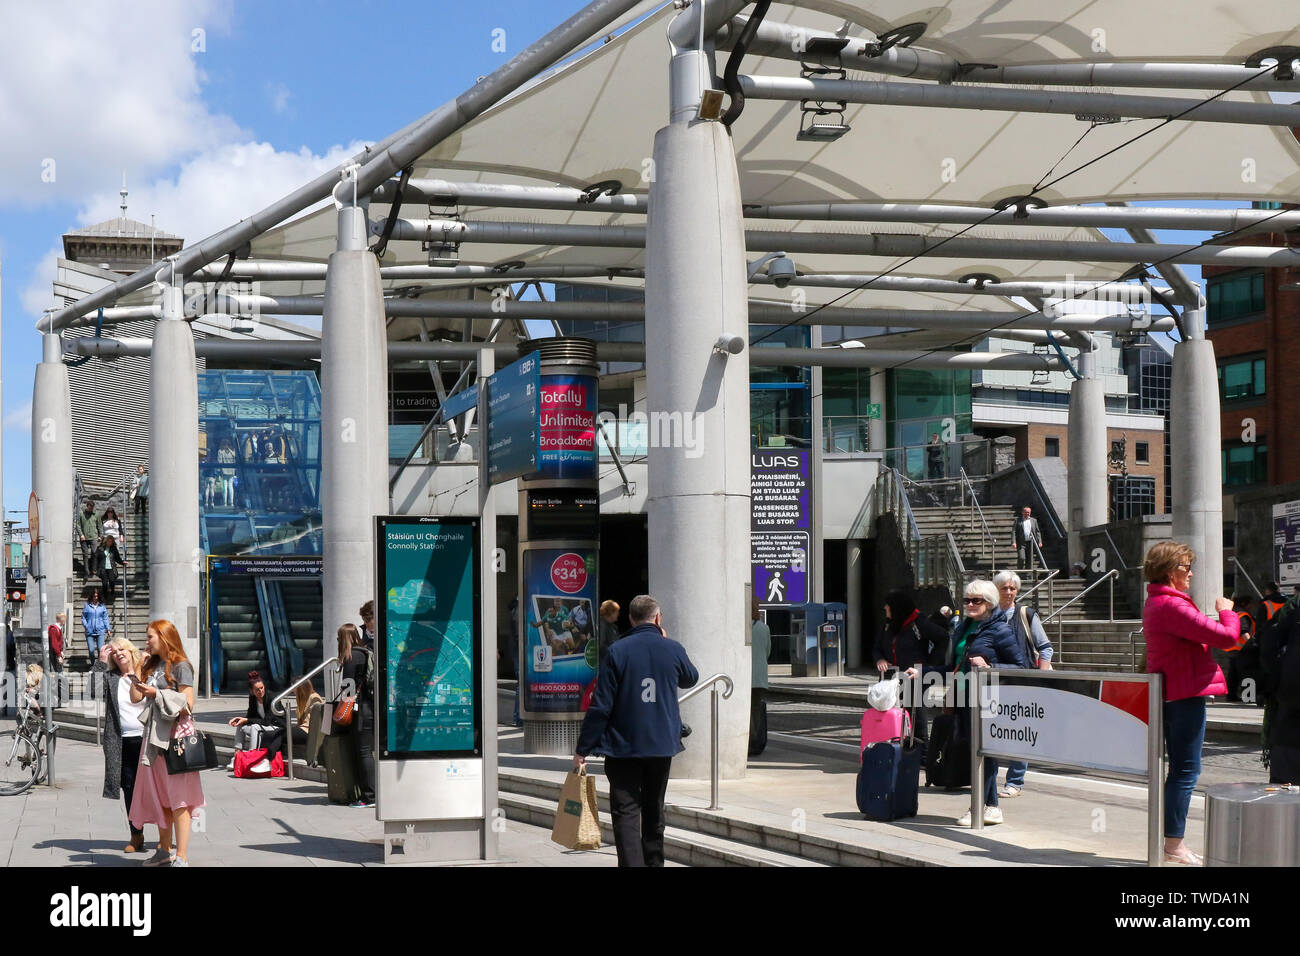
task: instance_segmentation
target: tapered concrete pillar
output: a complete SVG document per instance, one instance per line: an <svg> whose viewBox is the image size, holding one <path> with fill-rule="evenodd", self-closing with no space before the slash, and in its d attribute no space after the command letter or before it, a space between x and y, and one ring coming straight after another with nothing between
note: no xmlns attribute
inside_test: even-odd
<svg viewBox="0 0 1300 956"><path fill-rule="evenodd" d="M1203 337L1203 313L1188 309L1182 314L1189 337L1175 346L1173 357L1170 423L1170 451L1174 464L1172 471L1172 532L1174 539L1189 545L1198 555L1191 586L1192 597L1203 611L1213 614L1214 599L1223 595L1222 482L1220 411L1214 344Z"/></svg>
<svg viewBox="0 0 1300 956"><path fill-rule="evenodd" d="M874 452L883 450L887 444L886 413L886 370L872 370L869 379L869 403L879 406L880 413L878 418L868 420L868 450Z"/></svg>
<svg viewBox="0 0 1300 956"><path fill-rule="evenodd" d="M71 422L68 368L63 362L60 335L47 333L42 336L43 358L36 368L33 391L31 428L32 446L32 487L41 502L41 569L46 576L47 613L49 621L74 598L66 594L66 584L73 574L73 516L75 507L71 454ZM39 604L34 586L29 592L23 613L24 626L39 627Z"/></svg>
<svg viewBox="0 0 1300 956"><path fill-rule="evenodd" d="M1079 369L1084 378L1072 382L1068 411L1068 463L1067 486L1069 518L1068 550L1070 564L1086 560L1080 532L1085 528L1108 523L1107 469L1108 451L1104 386L1095 376L1095 357L1090 353L1080 353Z"/></svg>
<svg viewBox="0 0 1300 956"><path fill-rule="evenodd" d="M358 610L365 601L375 598L373 517L388 513L387 376L386 332L382 289L376 257L365 248L365 217L362 209L350 203L350 184L345 181L336 192L340 201L338 251L330 256L324 297L322 335L321 505L323 528L323 652L327 658L337 653L337 627L360 621Z"/></svg>
<svg viewBox="0 0 1300 956"><path fill-rule="evenodd" d="M200 649L199 623L201 558L199 528L199 433L195 350L191 327L183 318L183 278L167 270L162 284L163 316L155 325L150 368L150 498L149 502L150 618L169 620L176 626L190 661L209 666L208 648ZM146 635L133 633L132 640L142 647Z"/></svg>
<svg viewBox="0 0 1300 956"><path fill-rule="evenodd" d="M748 338L746 272L739 186L731 140L722 124L693 119L699 91L687 88L702 75L699 61L690 54L678 54L673 60L673 123L656 134L648 222L646 266L647 391L649 413L693 423L694 442L676 441L648 449L649 592L661 602L667 634L683 643L703 678L721 672L733 678L736 692L720 706L720 773L725 778L743 777L747 756L751 658L745 639L749 631L750 538L749 368L746 354L723 355L713 349L720 335ZM683 705L683 718L696 730L673 765L673 776L703 778L710 774L708 692Z"/></svg>

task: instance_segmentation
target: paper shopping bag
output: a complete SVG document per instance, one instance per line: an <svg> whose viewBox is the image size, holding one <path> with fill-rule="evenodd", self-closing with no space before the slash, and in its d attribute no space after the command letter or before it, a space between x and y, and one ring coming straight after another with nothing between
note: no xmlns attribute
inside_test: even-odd
<svg viewBox="0 0 1300 956"><path fill-rule="evenodd" d="M587 774L584 767L568 773L556 811L552 834L553 841L569 849L588 850L600 849L601 837L598 817L595 779Z"/></svg>

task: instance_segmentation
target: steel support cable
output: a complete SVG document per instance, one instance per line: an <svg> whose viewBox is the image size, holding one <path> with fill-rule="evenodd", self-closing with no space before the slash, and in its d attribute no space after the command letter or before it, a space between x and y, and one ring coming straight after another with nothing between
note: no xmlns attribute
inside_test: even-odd
<svg viewBox="0 0 1300 956"><path fill-rule="evenodd" d="M413 170L413 164L402 169L390 206L389 214L386 221L380 238L371 249L377 259L382 259L386 251L388 243L398 220L402 204L404 192Z"/></svg>
<svg viewBox="0 0 1300 956"><path fill-rule="evenodd" d="M1274 67L1265 67L1230 87L1214 94L1173 116L1164 118L1160 123L1121 143L1092 159L1045 183L1040 180L1027 196L1017 198L1023 201L1033 197L1037 193L1058 183L1207 104L1216 101L1270 71ZM795 325L805 323L808 317L858 292L865 290L878 280L893 274L907 265L923 257L931 255L947 243L986 223L994 216L1000 213L1000 209L976 222L970 224L932 246L836 297L815 307L812 311L774 329L750 343L751 348ZM956 344L963 344L988 335L1033 313L1020 313L979 333L959 339ZM1095 294L1098 290L1114 284L1121 280L1115 279L1089 290L1087 294ZM919 356L885 368L890 369L900 368L919 360ZM1243 231L1245 226L1227 233L1214 236L1219 241ZM942 348L923 349L923 354L933 354L950 350ZM1277 216L1280 212L1252 224L1253 229ZM1062 302L1075 301L1084 293L1076 292ZM1176 254L1158 262L1163 264L1177 258ZM1197 248L1209 245L1209 241L1202 241Z"/></svg>
<svg viewBox="0 0 1300 956"><path fill-rule="evenodd" d="M729 129L742 113L745 106L745 97L738 78L739 68L744 57L771 5L771 0L758 0L752 14L747 20L731 52L725 67L723 77L723 84L730 97L729 106L720 118L720 122Z"/></svg>

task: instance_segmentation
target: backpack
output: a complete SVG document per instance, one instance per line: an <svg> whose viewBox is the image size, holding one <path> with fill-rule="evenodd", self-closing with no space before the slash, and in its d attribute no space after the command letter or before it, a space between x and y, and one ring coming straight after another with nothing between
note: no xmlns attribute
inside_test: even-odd
<svg viewBox="0 0 1300 956"><path fill-rule="evenodd" d="M1031 626L1035 618L1039 616L1036 609L1027 605L1022 605L1017 608L1016 617L1020 622L1023 635L1023 647L1027 668L1037 668L1040 660L1040 652L1034 642Z"/></svg>

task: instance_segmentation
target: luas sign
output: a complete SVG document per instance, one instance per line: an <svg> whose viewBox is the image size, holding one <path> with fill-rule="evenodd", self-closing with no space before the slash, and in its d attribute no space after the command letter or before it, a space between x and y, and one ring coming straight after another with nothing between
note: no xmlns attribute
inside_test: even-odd
<svg viewBox="0 0 1300 956"><path fill-rule="evenodd" d="M751 551L754 594L764 606L800 606L808 603L811 574L810 534L812 510L811 455L807 449L779 448L753 448L751 454Z"/></svg>

